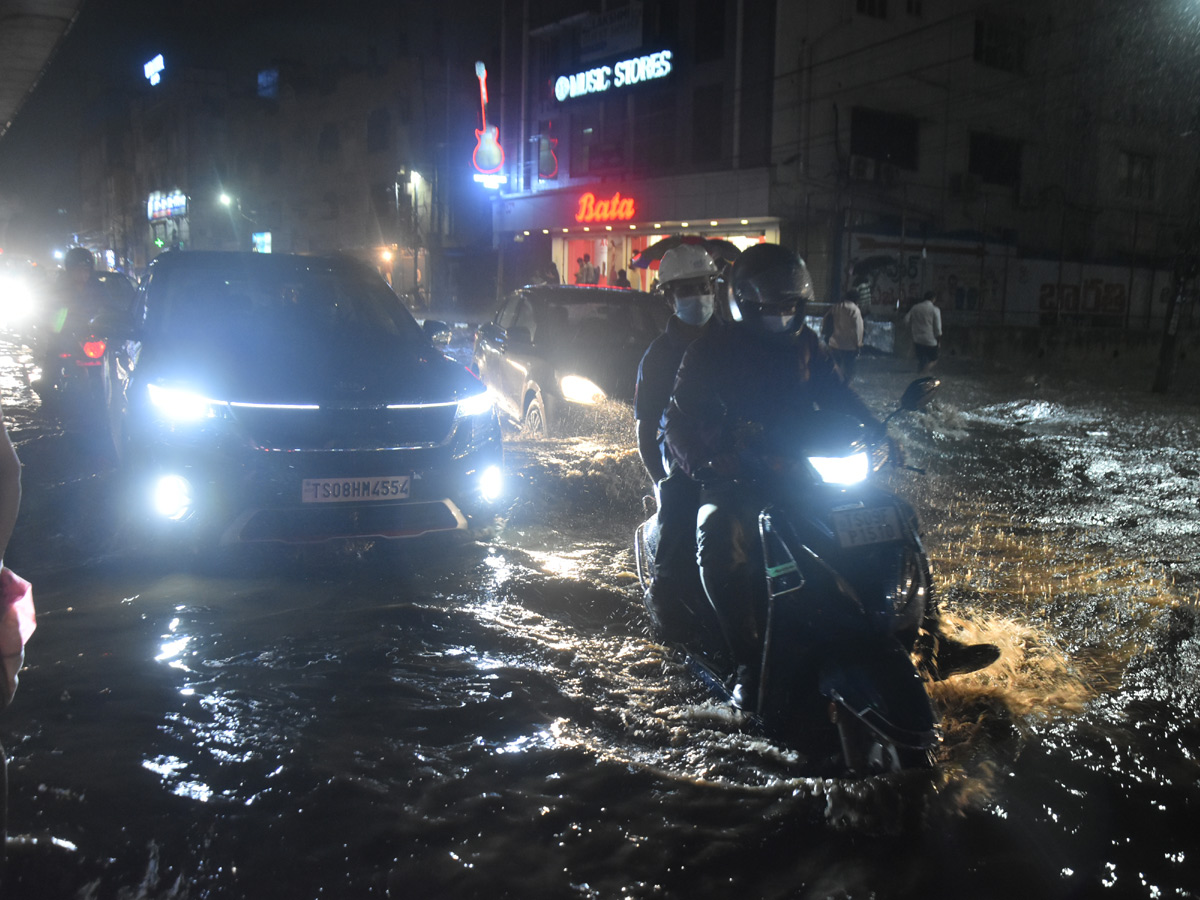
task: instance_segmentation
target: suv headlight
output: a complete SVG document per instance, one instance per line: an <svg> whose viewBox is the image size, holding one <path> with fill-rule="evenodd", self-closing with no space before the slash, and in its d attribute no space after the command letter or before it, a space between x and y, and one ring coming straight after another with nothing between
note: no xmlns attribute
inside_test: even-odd
<svg viewBox="0 0 1200 900"><path fill-rule="evenodd" d="M217 414L216 407L223 405L218 401L213 400L191 391L154 384L148 384L147 389L151 406L166 419L178 422L195 422L208 418L215 418Z"/></svg>
<svg viewBox="0 0 1200 900"><path fill-rule="evenodd" d="M603 402L607 399L605 392L591 380L585 377L574 375L568 375L561 378L560 385L563 396L567 401L588 405L592 405Z"/></svg>
<svg viewBox="0 0 1200 900"><path fill-rule="evenodd" d="M490 414L494 405L490 392L485 392L471 396L459 401L457 405L456 415L460 418Z"/></svg>

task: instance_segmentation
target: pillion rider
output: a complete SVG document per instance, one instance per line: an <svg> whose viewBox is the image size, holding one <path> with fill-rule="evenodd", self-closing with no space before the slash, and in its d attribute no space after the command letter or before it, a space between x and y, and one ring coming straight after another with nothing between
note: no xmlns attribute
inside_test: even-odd
<svg viewBox="0 0 1200 900"><path fill-rule="evenodd" d="M634 403L638 449L643 463L655 486L659 537L654 559L655 577L645 599L655 637L662 640L682 640L693 631L699 616L711 615L699 580L695 558L696 517L700 500L700 486L677 465L663 443L662 420L668 406L678 367L688 346L710 328L721 327L721 321L713 317L717 288L718 268L702 245L684 244L667 251L659 263L658 288L671 302L674 312L662 334L651 343L639 364Z"/></svg>

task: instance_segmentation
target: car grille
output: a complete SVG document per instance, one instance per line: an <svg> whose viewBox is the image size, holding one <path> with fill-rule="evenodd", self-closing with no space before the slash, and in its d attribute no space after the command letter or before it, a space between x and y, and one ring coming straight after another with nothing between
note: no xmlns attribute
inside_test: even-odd
<svg viewBox="0 0 1200 900"><path fill-rule="evenodd" d="M264 542L309 543L348 538L407 538L435 532L450 531L465 527L465 520L448 502L418 502L412 503L351 508L279 509L257 511L227 539L237 542Z"/></svg>
<svg viewBox="0 0 1200 900"><path fill-rule="evenodd" d="M450 404L402 409L372 408L323 408L315 410L275 409L248 407L235 407L234 417L258 447L270 450L365 450L432 447L446 444L454 428L456 406Z"/></svg>

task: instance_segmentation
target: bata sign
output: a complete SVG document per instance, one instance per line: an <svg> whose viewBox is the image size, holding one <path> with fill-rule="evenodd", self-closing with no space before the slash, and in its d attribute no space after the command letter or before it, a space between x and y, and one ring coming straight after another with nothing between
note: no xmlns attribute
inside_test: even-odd
<svg viewBox="0 0 1200 900"><path fill-rule="evenodd" d="M668 76L672 70L671 51L663 50L655 53L618 62L611 66L602 66L571 75L562 75L557 78L554 85L555 97L560 101L623 87Z"/></svg>
<svg viewBox="0 0 1200 900"><path fill-rule="evenodd" d="M588 192L581 195L579 199L578 208L575 218L577 222L599 222L617 220L631 220L635 214L635 204L633 198L622 197L619 191L607 200L597 200L593 192Z"/></svg>

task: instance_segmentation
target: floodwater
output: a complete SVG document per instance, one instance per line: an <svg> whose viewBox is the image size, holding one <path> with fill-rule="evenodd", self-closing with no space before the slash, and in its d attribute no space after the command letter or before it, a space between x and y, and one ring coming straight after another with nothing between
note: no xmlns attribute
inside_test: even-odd
<svg viewBox="0 0 1200 900"><path fill-rule="evenodd" d="M595 435L544 442L512 435L507 455L515 496L492 543L393 549L364 546L236 561L148 562L111 541L104 462L38 410L12 351L0 363L0 392L26 467L23 517L6 562L33 581L40 617L14 704L0 718L0 734L11 758L7 898L617 898L1200 897L1200 854L1192 830L1199 803L1200 409L1193 400L945 364L938 401L894 426L919 474L897 473L895 486L918 507L948 619L967 635L1000 643L1004 656L990 669L934 686L947 736L934 772L847 782L807 778L793 753L747 734L645 633L629 544L646 493L627 409L605 411ZM861 363L861 392L883 412L911 377L906 363L870 358Z"/></svg>

